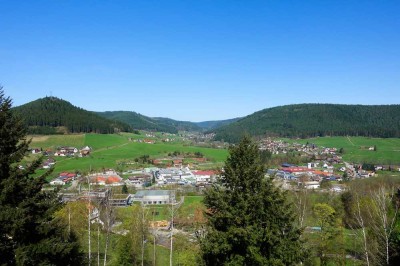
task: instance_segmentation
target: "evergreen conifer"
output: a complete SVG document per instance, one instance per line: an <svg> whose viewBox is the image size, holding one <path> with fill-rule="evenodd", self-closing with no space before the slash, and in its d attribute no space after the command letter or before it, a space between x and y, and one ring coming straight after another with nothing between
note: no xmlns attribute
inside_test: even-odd
<svg viewBox="0 0 400 266"><path fill-rule="evenodd" d="M225 164L224 170L217 184L207 191L204 201L207 209L208 223L207 232L201 241L202 255L206 265L295 265L305 260L307 254L303 248L300 240L301 230L295 226L295 219L292 209L286 199L286 194L274 184L272 178L265 178L265 171L260 159L260 155L257 145L248 137L244 137L239 144L230 148L230 154Z"/></svg>
<svg viewBox="0 0 400 266"><path fill-rule="evenodd" d="M31 176L40 167L41 159L35 160L25 168L18 167L28 151L29 141L26 140L25 127L20 119L15 116L11 110L12 101L9 97L5 97L3 90L0 86L0 255L0 265L82 265L83 259L74 235L67 233L66 226L54 217L54 212L61 206L55 193L48 193L41 191L45 181L46 174L35 178Z"/></svg>

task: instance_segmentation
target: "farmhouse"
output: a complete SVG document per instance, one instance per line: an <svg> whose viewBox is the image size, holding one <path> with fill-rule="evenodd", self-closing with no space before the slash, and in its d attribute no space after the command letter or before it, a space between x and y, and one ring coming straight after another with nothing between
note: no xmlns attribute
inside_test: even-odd
<svg viewBox="0 0 400 266"><path fill-rule="evenodd" d="M88 146L86 146L80 150L80 157L84 157L90 155L91 150L93 150Z"/></svg>

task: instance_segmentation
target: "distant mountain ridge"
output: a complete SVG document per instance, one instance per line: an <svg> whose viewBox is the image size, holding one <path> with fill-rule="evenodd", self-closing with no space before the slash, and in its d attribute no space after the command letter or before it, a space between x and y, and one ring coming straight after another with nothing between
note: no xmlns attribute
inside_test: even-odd
<svg viewBox="0 0 400 266"><path fill-rule="evenodd" d="M153 119L163 124L172 126L176 128L177 130L182 131L202 131L202 128L200 127L195 123L188 121L179 121L168 118L158 117L154 117Z"/></svg>
<svg viewBox="0 0 400 266"><path fill-rule="evenodd" d="M17 107L12 108L15 112L24 118L30 133L39 134L53 134L61 130L62 133L92 132L101 133L111 133L123 131L142 130L157 131L175 133L182 131L212 132L216 134L215 139L230 142L237 142L244 133L254 136L260 136L264 135L286 137L344 136L393 137L400 137L400 105L352 105L330 104L295 104L264 109L242 118L236 118L224 120L197 122L181 121L160 117L151 118L135 112L123 111L91 112L75 106L68 102L55 97L45 97Z"/></svg>
<svg viewBox="0 0 400 266"><path fill-rule="evenodd" d="M168 124L161 123L155 119L145 116L135 112L129 111L107 111L105 112L94 112L98 115L110 119L123 122L129 125L135 129L139 130L158 131L172 133L177 133L178 129L172 125Z"/></svg>
<svg viewBox="0 0 400 266"><path fill-rule="evenodd" d="M269 108L259 111L238 120L232 123L213 130L216 134L215 139L231 142L237 142L243 134L249 134L253 136L259 136L264 135L286 137L299 137L303 138L307 137L324 136L344 136L348 135L355 136L380 137L400 137L400 105L352 105L330 104L296 104Z"/></svg>
<svg viewBox="0 0 400 266"><path fill-rule="evenodd" d="M126 123L136 129L142 130L157 131L172 133L176 133L179 131L193 131L200 132L214 129L215 128L232 122L237 120L238 118L226 120L216 121L195 122L185 121L180 121L168 118L160 117L148 117L138 113L130 111L108 111L104 112L96 112L96 114L106 118Z"/></svg>
<svg viewBox="0 0 400 266"><path fill-rule="evenodd" d="M207 131L215 129L222 126L230 124L237 121L242 118L232 118L234 119L219 120L207 121L199 122L195 122L195 124Z"/></svg>
<svg viewBox="0 0 400 266"><path fill-rule="evenodd" d="M12 110L18 115L22 117L28 127L28 133L35 134L75 133L113 133L122 131L129 132L133 130L129 125L118 121L113 121L99 116L94 113L72 105L72 104L64 100L54 97L45 97L20 106L14 107Z"/></svg>
<svg viewBox="0 0 400 266"><path fill-rule="evenodd" d="M127 131L140 130L157 131L171 133L178 133L178 131L196 131L200 132L212 128L205 122L208 126L204 128L203 122L197 123L186 121L179 121L168 118L158 117L153 118L131 111L117 111L95 112L85 110L57 97L46 97L12 108L16 113L25 119L29 134L47 134L88 132L105 133L113 133L116 131ZM214 125L225 124L225 121L212 121Z"/></svg>

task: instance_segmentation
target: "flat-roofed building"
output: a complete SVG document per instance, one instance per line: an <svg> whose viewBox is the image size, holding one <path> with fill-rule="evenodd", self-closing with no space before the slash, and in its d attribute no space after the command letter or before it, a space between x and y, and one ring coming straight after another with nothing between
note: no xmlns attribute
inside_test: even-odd
<svg viewBox="0 0 400 266"><path fill-rule="evenodd" d="M171 190L140 190L142 191L137 191L132 200L134 201L141 202L141 203L146 205L155 204L168 204L175 203L175 191Z"/></svg>

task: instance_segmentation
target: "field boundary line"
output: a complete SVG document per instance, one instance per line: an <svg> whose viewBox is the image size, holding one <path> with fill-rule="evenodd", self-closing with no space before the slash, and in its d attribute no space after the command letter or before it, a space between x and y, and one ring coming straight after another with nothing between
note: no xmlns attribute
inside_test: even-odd
<svg viewBox="0 0 400 266"><path fill-rule="evenodd" d="M352 145L352 146L356 146L355 145L351 140L349 137L350 136L346 136L348 140Z"/></svg>

